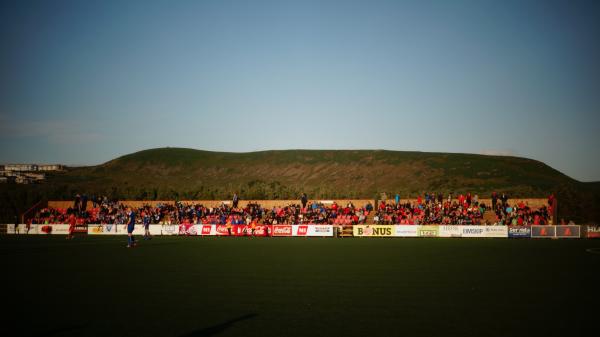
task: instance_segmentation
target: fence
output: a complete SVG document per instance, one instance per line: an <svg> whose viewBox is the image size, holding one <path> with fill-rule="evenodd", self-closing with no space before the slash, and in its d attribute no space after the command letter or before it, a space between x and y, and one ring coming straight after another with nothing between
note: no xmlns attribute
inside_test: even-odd
<svg viewBox="0 0 600 337"><path fill-rule="evenodd" d="M575 238L600 238L600 227L571 225L565 226L477 226L455 225L354 225L352 229L352 236L363 238L367 237L426 238L434 237L445 238L520 238L539 239L550 238L554 239ZM281 236L296 237L340 237L342 226L313 224L305 225L224 225L204 224L172 225L151 224L148 229L151 235L221 236L262 236L277 237ZM39 235L68 234L69 224L21 224L17 226L13 224L6 224L6 234L34 234ZM90 235L127 235L127 225L119 224L91 224L78 227L78 232ZM134 235L143 235L145 231L143 225L135 225Z"/></svg>

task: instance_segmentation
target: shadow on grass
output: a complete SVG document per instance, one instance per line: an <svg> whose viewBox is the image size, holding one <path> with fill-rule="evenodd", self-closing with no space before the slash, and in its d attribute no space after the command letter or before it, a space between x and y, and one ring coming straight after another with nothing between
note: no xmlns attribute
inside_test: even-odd
<svg viewBox="0 0 600 337"><path fill-rule="evenodd" d="M51 329L32 335L31 337L45 337L56 336L61 335L65 333L76 331L83 329L87 325L81 324L74 324L72 325L64 326Z"/></svg>
<svg viewBox="0 0 600 337"><path fill-rule="evenodd" d="M222 323L204 328L179 336L182 337L200 337L213 336L221 333L227 329L231 327L236 323L242 321L254 318L259 314L251 313L231 319Z"/></svg>

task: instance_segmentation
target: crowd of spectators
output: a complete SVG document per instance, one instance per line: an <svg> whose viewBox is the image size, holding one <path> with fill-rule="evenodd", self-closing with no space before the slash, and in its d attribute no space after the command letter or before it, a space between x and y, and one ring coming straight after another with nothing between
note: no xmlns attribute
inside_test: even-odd
<svg viewBox="0 0 600 337"><path fill-rule="evenodd" d="M207 207L201 204L186 204L179 202L168 204L145 205L133 209L137 215L136 220L139 223L147 222L153 224L228 224L232 225L253 224L312 224L351 225L368 223L369 215L372 215L372 224L407 224L474 225L489 224L512 225L543 225L548 223L552 213L553 196L548 200L549 205L536 209L531 208L523 201L510 205L506 194L498 195L494 192L491 197L492 205L480 204L478 195L462 194L454 198L450 193L446 198L441 194L426 193L412 202L401 202L398 194L393 200L380 202L375 209L370 202L358 208L351 203L339 205L335 202L325 204L317 201L310 202L304 193L300 199L300 204L292 204L281 207L264 208L259 203L251 202L239 207L239 197L235 196L232 203L223 203L218 207ZM41 209L30 221L34 224L68 223L71 216L76 217L78 224L123 224L127 222L126 205L105 197L77 195L72 206L66 209L52 208ZM488 210L495 213L495 222L483 221L484 215ZM94 207L87 208L90 200Z"/></svg>
<svg viewBox="0 0 600 337"><path fill-rule="evenodd" d="M401 203L397 194L394 202L387 203L381 200L374 218L374 223L379 224L406 224L410 225L429 224L454 225L480 225L487 205L478 202L478 195L472 197L470 193L463 195L459 195L457 199L453 199L450 193L446 199L442 194L433 194L425 193L424 197L419 195L415 201L411 202Z"/></svg>
<svg viewBox="0 0 600 337"><path fill-rule="evenodd" d="M507 202L498 203L493 210L496 215L496 223L503 225L548 225L551 218L552 210L553 205L543 206L537 209L530 208L529 205L522 201L518 202L518 203L511 205Z"/></svg>
<svg viewBox="0 0 600 337"><path fill-rule="evenodd" d="M137 215L136 220L139 224L145 220L152 224L229 224L233 225L252 224L322 224L343 225L364 224L373 206L369 203L360 209L349 203L342 207L335 202L326 205L315 201L310 203L293 204L283 207L265 208L256 203L250 202L243 207L233 207L238 206L236 201L231 205L224 203L217 207L207 207L201 204L186 204L179 202L168 204L146 205L133 209ZM51 208L45 208L39 211L30 222L34 224L68 223L70 215L76 216L78 224L123 224L127 222L126 206L116 201L110 201L106 198L102 198L100 202L95 202L93 208L89 209L85 206L86 202L78 195L73 206L67 209Z"/></svg>

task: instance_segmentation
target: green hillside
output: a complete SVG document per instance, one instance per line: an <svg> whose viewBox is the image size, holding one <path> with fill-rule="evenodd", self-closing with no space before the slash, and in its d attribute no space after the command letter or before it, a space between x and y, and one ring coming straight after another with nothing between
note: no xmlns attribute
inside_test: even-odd
<svg viewBox="0 0 600 337"><path fill-rule="evenodd" d="M599 184L578 182L541 162L525 158L483 155L365 150L293 150L244 153L226 153L177 148L159 148L129 154L97 166L70 168L66 172L53 175L43 185L27 186L5 185L0 188L6 201L27 203L39 198L58 199L71 199L74 194L84 192L89 194L106 195L121 199L169 200L174 199L215 199L230 198L235 191L245 199L295 199L304 191L312 198L374 198L382 192L392 195L399 192L404 199L425 192L459 193L468 191L487 197L492 191L506 192L513 197L544 197L553 192L565 197L560 209L576 201L581 209L574 213L563 213L578 219L596 219Z"/></svg>

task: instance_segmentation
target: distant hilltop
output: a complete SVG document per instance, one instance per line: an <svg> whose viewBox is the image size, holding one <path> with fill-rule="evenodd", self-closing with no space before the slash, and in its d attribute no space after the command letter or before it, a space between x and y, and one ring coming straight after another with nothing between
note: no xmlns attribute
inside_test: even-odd
<svg viewBox="0 0 600 337"><path fill-rule="evenodd" d="M28 185L0 184L1 195L13 209L29 207L38 200L72 200L76 194L103 195L122 200L229 200L235 192L244 200L297 200L303 192L312 200L347 199L376 199L384 193L391 198L398 193L403 201L426 193L459 194L469 192L482 198L489 198L492 192L507 193L510 198L545 198L553 192L559 201L559 213L571 219L600 220L600 183L585 183L575 180L539 161L518 157L465 154L414 152L375 150L283 150L242 153L215 152L181 148L157 148L129 154L99 165L83 167L65 167L62 171L48 172L42 184Z"/></svg>
<svg viewBox="0 0 600 337"><path fill-rule="evenodd" d="M49 181L56 185L69 185L78 190L90 193L117 194L126 199L214 199L228 198L235 192L245 199L294 199L304 192L314 198L372 198L384 192L391 196L399 192L404 199L425 193L470 193L488 196L493 191L524 197L545 197L561 186L580 183L541 162L529 159L504 156L371 150L289 150L242 153L214 152L181 148L160 148L137 152L117 158L101 165L68 169L64 174L55 176Z"/></svg>

